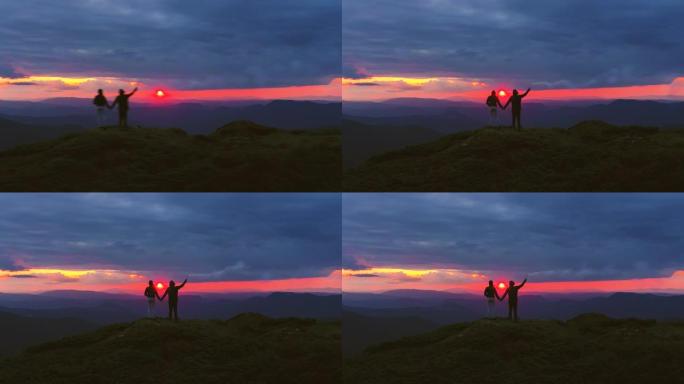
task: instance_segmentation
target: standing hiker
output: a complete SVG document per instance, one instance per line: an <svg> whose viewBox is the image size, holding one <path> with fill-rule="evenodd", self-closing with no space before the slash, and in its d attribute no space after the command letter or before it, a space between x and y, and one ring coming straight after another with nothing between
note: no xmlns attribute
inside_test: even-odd
<svg viewBox="0 0 684 384"><path fill-rule="evenodd" d="M527 281L526 277L523 282L518 286L516 286L514 281L511 280L507 289L504 294L499 300L501 301L508 295L509 299L508 304L508 319L516 321L518 320L518 291L524 286Z"/></svg>
<svg viewBox="0 0 684 384"><path fill-rule="evenodd" d="M172 279L169 283L169 285L164 293L160 299L161 302L168 294L169 298L168 304L169 306L169 312L168 317L171 321L173 313L173 318L176 322L178 319L178 308L177 310L178 302L178 293L180 289L184 287L187 281L187 277L180 286L176 286L174 281Z"/></svg>
<svg viewBox="0 0 684 384"><path fill-rule="evenodd" d="M487 318L491 318L495 317L496 313L496 300L500 298L492 280L489 280L489 284L484 291L484 295L487 299Z"/></svg>
<svg viewBox="0 0 684 384"><path fill-rule="evenodd" d="M93 104L96 106L97 120L98 127L101 127L105 125L106 119L107 108L111 108L106 98L103 93L103 89L98 89L98 93L93 100Z"/></svg>
<svg viewBox="0 0 684 384"><path fill-rule="evenodd" d="M119 121L119 127L124 128L128 126L128 119L129 103L128 99L132 96L137 92L138 88L135 88L132 92L127 95L123 89L119 89L119 94L112 105L109 108L111 109L118 105Z"/></svg>
<svg viewBox="0 0 684 384"><path fill-rule="evenodd" d="M512 104L512 128L516 128L521 129L521 119L522 99L527 96L531 89L529 87L526 92L521 95L518 92L515 88L512 95L504 106L504 110L509 104Z"/></svg>

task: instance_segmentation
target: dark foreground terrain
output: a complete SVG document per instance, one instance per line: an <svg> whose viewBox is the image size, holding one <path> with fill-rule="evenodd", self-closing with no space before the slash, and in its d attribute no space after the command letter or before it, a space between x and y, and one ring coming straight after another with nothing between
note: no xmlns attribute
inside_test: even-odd
<svg viewBox="0 0 684 384"><path fill-rule="evenodd" d="M17 356L0 360L0 383L85 383L89 384L110 383L292 383L337 383L341 381L340 323L295 318L273 319L256 314L241 314L229 320L191 320L176 322L160 319L147 319L107 326L96 331L66 338L33 347Z"/></svg>
<svg viewBox="0 0 684 384"><path fill-rule="evenodd" d="M57 139L21 146L0 152L0 191L335 191L341 189L341 155L339 131L330 129L288 131L265 127L246 121L238 121L229 124L208 135L189 135L181 129L123 128L108 127L70 134Z"/></svg>
<svg viewBox="0 0 684 384"><path fill-rule="evenodd" d="M363 354L345 361L344 382L349 384L370 383L376 384L385 383L580 383L680 383L684 381L684 366L681 361L684 354L684 322L660 322L645 320L618 320L595 314L585 314L568 321L528 320L515 323L505 320L481 320L474 322L453 324L428 333L370 347Z"/></svg>
<svg viewBox="0 0 684 384"><path fill-rule="evenodd" d="M587 121L566 129L524 129L520 131L507 128L486 128L448 135L428 143L411 146L372 157L359 166L345 172L344 187L347 191L652 191L684 191L684 129L665 129L642 127L620 127L597 121Z"/></svg>

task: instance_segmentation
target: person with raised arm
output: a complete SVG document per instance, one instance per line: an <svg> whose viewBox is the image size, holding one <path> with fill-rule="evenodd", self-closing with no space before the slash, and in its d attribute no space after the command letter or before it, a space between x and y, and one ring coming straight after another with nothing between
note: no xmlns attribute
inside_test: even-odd
<svg viewBox="0 0 684 384"><path fill-rule="evenodd" d="M127 128L128 124L129 98L137 92L138 88L136 87L132 92L127 95L123 89L119 89L119 94L116 98L114 102L109 108L112 109L118 105L119 121L119 128Z"/></svg>
<svg viewBox="0 0 684 384"><path fill-rule="evenodd" d="M513 89L513 93L507 102L503 107L504 110L510 103L512 106L512 128L516 128L521 129L521 119L522 99L527 96L531 89L529 87L526 92L520 95L517 89Z"/></svg>
<svg viewBox="0 0 684 384"><path fill-rule="evenodd" d="M179 290L183 288L187 282L187 277L180 286L176 286L174 281L172 279L169 283L169 285L164 293L160 299L161 302L168 294L169 298L168 304L169 306L169 312L168 317L170 321L173 314L173 320L178 321L178 294Z"/></svg>
<svg viewBox="0 0 684 384"><path fill-rule="evenodd" d="M501 301L507 296L509 297L508 306L508 319L511 320L518 321L518 291L524 286L527 281L527 277L520 285L516 286L514 281L509 281L509 286L499 300Z"/></svg>

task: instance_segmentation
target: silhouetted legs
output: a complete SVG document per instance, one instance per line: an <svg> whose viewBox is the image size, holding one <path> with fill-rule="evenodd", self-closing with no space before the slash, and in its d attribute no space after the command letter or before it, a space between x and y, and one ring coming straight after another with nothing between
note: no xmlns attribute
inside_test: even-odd
<svg viewBox="0 0 684 384"><path fill-rule="evenodd" d="M97 110L97 121L98 127L101 127L105 125L106 117L106 109L103 107L98 107Z"/></svg>
<svg viewBox="0 0 684 384"><path fill-rule="evenodd" d="M490 108L490 112L489 125L492 126L497 126L499 125L498 112L497 108Z"/></svg>
<svg viewBox="0 0 684 384"><path fill-rule="evenodd" d="M150 299L148 299L148 317L152 318L153 316L154 318L154 311L156 302L154 297Z"/></svg>
<svg viewBox="0 0 684 384"><path fill-rule="evenodd" d="M119 127L122 128L126 128L127 126L127 112L120 112L119 115Z"/></svg>
<svg viewBox="0 0 684 384"><path fill-rule="evenodd" d="M168 317L170 321L172 319L176 321L178 320L177 306L177 302L173 302L169 301L169 313ZM172 316L173 314L173 318Z"/></svg>
<svg viewBox="0 0 684 384"><path fill-rule="evenodd" d="M521 116L519 112L517 113L514 112L512 116L513 121L512 122L512 128L522 129L521 128Z"/></svg>
<svg viewBox="0 0 684 384"><path fill-rule="evenodd" d="M493 299L488 299L487 302L487 317L490 318L491 318L495 317L496 313L496 301Z"/></svg>
<svg viewBox="0 0 684 384"><path fill-rule="evenodd" d="M511 320L518 321L517 304L517 302L511 303L510 301L509 304L508 319Z"/></svg>

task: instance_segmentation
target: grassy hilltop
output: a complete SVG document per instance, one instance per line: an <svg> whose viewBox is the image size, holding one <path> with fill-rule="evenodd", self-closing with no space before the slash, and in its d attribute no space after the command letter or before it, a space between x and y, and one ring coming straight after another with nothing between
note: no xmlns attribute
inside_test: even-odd
<svg viewBox="0 0 684 384"><path fill-rule="evenodd" d="M524 129L519 131L508 128L486 128L445 136L435 141L385 153L371 158L361 165L344 173L344 188L348 191L607 191L684 191L684 129L664 129L641 127L620 127L597 121L587 121L566 129Z"/></svg>
<svg viewBox="0 0 684 384"><path fill-rule="evenodd" d="M36 346L15 357L0 360L0 383L110 384L237 383L270 383L315 384L341 382L340 322L325 322L298 318L274 319L255 314L241 314L229 320L193 320L174 322L162 319L148 319L108 326L92 332Z"/></svg>
<svg viewBox="0 0 684 384"><path fill-rule="evenodd" d="M288 131L265 127L246 121L239 121L228 124L209 135L189 135L179 129L125 128L107 127L66 135L58 139L20 146L0 153L0 191L333 191L341 189L341 155L339 130Z"/></svg>
<svg viewBox="0 0 684 384"><path fill-rule="evenodd" d="M467 383L489 384L546 383L552 384L577 383L625 384L632 383L684 383L684 366L681 361L684 354L684 322L666 323L644 320L615 320L601 315L587 314L568 321L532 320L515 323L505 320L482 320L470 323L459 323L417 336L409 337L368 348L363 354L346 361L344 369L344 382L350 384Z"/></svg>

